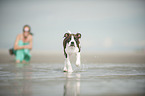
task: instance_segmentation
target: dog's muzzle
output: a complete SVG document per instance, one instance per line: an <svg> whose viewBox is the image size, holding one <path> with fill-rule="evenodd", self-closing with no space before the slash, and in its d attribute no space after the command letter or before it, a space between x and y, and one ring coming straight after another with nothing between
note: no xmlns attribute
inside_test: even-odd
<svg viewBox="0 0 145 96"><path fill-rule="evenodd" d="M75 47L74 42L71 42L71 46L70 44L71 47Z"/></svg>

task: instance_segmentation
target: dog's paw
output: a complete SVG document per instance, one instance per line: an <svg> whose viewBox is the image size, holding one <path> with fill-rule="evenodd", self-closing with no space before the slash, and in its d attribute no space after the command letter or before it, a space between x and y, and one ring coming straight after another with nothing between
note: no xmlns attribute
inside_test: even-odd
<svg viewBox="0 0 145 96"><path fill-rule="evenodd" d="M68 72L68 70L63 70L63 72Z"/></svg>
<svg viewBox="0 0 145 96"><path fill-rule="evenodd" d="M80 67L81 63L80 65L80 62L76 62L76 66L79 67Z"/></svg>
<svg viewBox="0 0 145 96"><path fill-rule="evenodd" d="M64 67L63 72L67 72L68 71L66 67Z"/></svg>
<svg viewBox="0 0 145 96"><path fill-rule="evenodd" d="M77 67L80 67L80 64L76 64Z"/></svg>

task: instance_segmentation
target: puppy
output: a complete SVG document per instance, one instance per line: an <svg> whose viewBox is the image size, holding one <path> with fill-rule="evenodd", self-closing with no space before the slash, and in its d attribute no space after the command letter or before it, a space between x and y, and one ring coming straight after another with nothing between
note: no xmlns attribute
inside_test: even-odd
<svg viewBox="0 0 145 96"><path fill-rule="evenodd" d="M65 62L63 71L66 72L73 72L72 67L70 62L70 58L69 58L71 54L76 54L76 66L80 66L81 62L80 59L80 53L81 49L80 46L80 42L81 34L79 33L75 34L71 34L71 33L69 30L67 34L66 32L64 35L63 45L64 49Z"/></svg>

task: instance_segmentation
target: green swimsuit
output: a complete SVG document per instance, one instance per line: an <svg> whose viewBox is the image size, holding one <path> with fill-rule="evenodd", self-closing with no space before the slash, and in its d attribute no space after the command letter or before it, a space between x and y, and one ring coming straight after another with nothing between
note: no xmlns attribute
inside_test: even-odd
<svg viewBox="0 0 145 96"><path fill-rule="evenodd" d="M30 51L29 49L18 49L20 50L15 50L16 52L16 60L20 60L21 63L24 59L26 62L29 62L31 58ZM23 42L24 41L20 40L19 39L18 46L29 45L28 41L27 43L23 43Z"/></svg>

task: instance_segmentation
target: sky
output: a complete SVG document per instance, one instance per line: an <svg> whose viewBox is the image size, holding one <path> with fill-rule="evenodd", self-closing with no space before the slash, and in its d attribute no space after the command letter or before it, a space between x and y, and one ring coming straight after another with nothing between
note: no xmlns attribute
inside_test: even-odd
<svg viewBox="0 0 145 96"><path fill-rule="evenodd" d="M25 24L31 25L31 30L34 34L33 39L33 50L39 50L54 51L59 52L63 50L62 41L63 43L63 37L65 33L69 30L73 33L77 33L78 32L82 34L81 45L82 51L87 52L104 52L121 51L119 52L126 51L136 51L145 49L145 0L0 0L0 49L8 49L13 47L16 37L18 34L22 33L22 29Z"/></svg>

